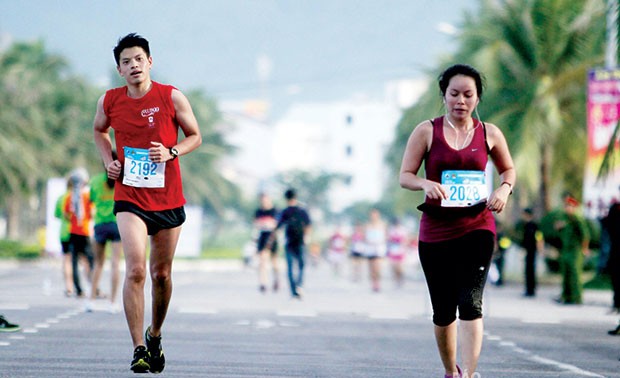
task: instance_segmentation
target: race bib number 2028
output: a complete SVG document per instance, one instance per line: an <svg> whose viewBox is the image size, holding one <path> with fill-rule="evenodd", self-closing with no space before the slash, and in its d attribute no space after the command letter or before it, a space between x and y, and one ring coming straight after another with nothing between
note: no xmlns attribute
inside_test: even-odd
<svg viewBox="0 0 620 378"><path fill-rule="evenodd" d="M488 195L488 189L486 181L485 171L450 170L452 171L444 171L442 174L441 184L445 187L448 193L448 198L443 200L441 205L445 207L465 207L472 206L487 199Z"/></svg>

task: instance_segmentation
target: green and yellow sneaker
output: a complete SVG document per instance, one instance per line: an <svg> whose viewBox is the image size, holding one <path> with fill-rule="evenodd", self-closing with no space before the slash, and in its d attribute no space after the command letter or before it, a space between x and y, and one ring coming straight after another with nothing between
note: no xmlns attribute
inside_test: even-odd
<svg viewBox="0 0 620 378"><path fill-rule="evenodd" d="M149 356L146 346L140 345L135 348L133 358L130 369L135 373L147 373L150 369Z"/></svg>
<svg viewBox="0 0 620 378"><path fill-rule="evenodd" d="M159 373L163 371L165 367L165 359L163 351L161 344L161 335L157 337L150 335L150 325L145 332L145 339L150 359L150 366L149 371L152 373Z"/></svg>

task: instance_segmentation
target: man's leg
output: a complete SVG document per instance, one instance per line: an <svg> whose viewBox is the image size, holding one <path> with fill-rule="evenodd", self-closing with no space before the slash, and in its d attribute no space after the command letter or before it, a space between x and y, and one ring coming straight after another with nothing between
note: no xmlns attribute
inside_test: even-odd
<svg viewBox="0 0 620 378"><path fill-rule="evenodd" d="M117 213L117 221L125 255L125 259L126 271L123 290L123 300L126 317L134 348L140 345L145 345L143 337L144 311L144 287L146 275L146 247L147 231L145 223L135 214L127 212Z"/></svg>
<svg viewBox="0 0 620 378"><path fill-rule="evenodd" d="M531 250L526 252L525 276L526 280L526 295L535 295L536 283L535 268L536 250Z"/></svg>
<svg viewBox="0 0 620 378"><path fill-rule="evenodd" d="M303 284L303 274L305 264L304 253L304 249L302 245L297 251L298 267L299 268L298 275L296 282L297 287L301 287Z"/></svg>
<svg viewBox="0 0 620 378"><path fill-rule="evenodd" d="M115 304L117 296L120 279L120 260L122 253L122 249L121 242L111 242L111 248L112 252L111 261L111 287L110 300L112 304Z"/></svg>
<svg viewBox="0 0 620 378"><path fill-rule="evenodd" d="M98 286L103 269L105 261L105 244L102 244L95 241L94 244L94 269L92 277L92 282L90 299L94 301L97 297Z"/></svg>
<svg viewBox="0 0 620 378"><path fill-rule="evenodd" d="M293 252L288 248L290 247L286 247L286 252L285 252L287 263L287 274L289 282L291 293L294 296L298 295L297 294L296 287L296 283L294 279L293 270L294 259L293 258Z"/></svg>
<svg viewBox="0 0 620 378"><path fill-rule="evenodd" d="M151 237L150 271L152 284L152 318L150 332L151 336L160 336L162 326L164 322L167 312L172 292L171 272L173 259L181 230L181 226L175 228L162 230Z"/></svg>

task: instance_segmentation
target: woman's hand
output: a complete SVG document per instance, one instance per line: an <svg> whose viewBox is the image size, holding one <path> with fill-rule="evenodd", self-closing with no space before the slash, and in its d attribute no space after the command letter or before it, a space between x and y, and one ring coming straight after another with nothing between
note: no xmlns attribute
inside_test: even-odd
<svg viewBox="0 0 620 378"><path fill-rule="evenodd" d="M497 213L501 213L504 209L512 189L507 185L501 185L494 191L493 191L487 201L487 207L488 209Z"/></svg>
<svg viewBox="0 0 620 378"><path fill-rule="evenodd" d="M428 180L424 180L421 186L425 193L425 196L431 199L438 200L447 199L447 193L444 187L439 183Z"/></svg>

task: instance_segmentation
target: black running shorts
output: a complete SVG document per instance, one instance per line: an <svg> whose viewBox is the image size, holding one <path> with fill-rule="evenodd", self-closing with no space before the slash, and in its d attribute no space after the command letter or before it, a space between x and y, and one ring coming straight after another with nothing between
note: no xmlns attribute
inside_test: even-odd
<svg viewBox="0 0 620 378"><path fill-rule="evenodd" d="M147 231L148 235L153 235L163 229L170 229L180 226L185 222L186 216L183 206L174 209L159 211L147 211L128 201L115 201L114 207L113 211L115 215L121 212L129 212L134 214L144 221L147 227Z"/></svg>

